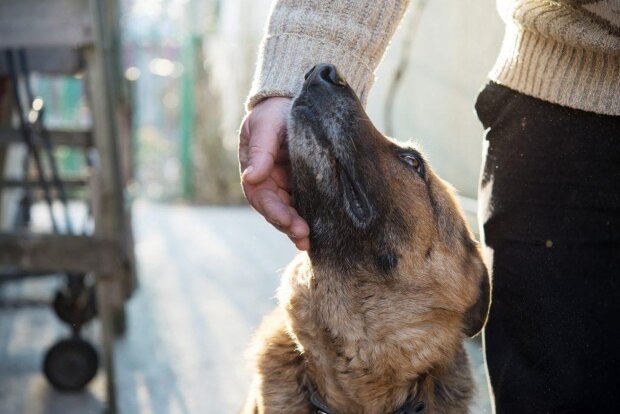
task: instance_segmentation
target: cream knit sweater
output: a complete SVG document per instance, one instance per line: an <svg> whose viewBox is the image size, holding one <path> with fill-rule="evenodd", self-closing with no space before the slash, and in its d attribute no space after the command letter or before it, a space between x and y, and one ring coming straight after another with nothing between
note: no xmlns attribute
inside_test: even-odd
<svg viewBox="0 0 620 414"><path fill-rule="evenodd" d="M500 55L489 75L491 80L525 94L568 107L604 114L620 116L620 0L497 0L499 13L507 26ZM255 77L247 103L248 110L268 96L294 96L301 88L304 73L316 63L327 62L335 64L364 102L374 79L374 73L408 5L408 0L277 0L273 7L267 29L261 45Z"/></svg>

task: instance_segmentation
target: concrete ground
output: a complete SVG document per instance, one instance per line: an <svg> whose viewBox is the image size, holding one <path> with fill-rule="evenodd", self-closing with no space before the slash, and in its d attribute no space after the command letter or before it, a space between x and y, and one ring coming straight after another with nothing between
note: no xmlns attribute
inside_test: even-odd
<svg viewBox="0 0 620 414"><path fill-rule="evenodd" d="M138 202L133 209L140 287L128 305L128 333L117 342L115 367L120 414L233 413L239 409L249 385L250 373L243 355L251 335L263 315L275 305L274 292L278 284L279 274L296 252L288 239L276 232L255 213L246 208L203 208L162 205ZM54 341L67 334L67 330L42 303L49 299L59 280L49 279L0 285L0 357L0 414L100 414L105 408L104 375L102 371L83 393L59 394L49 386L39 371L44 353ZM468 345L478 384L478 393L471 413L491 413L479 344L471 341ZM12 308L6 304L33 299L36 307ZM97 323L86 329L86 337L98 342Z"/></svg>

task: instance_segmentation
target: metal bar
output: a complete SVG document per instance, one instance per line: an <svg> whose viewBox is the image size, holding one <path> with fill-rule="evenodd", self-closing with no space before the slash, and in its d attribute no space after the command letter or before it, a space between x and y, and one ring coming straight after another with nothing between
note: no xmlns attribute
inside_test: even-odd
<svg viewBox="0 0 620 414"><path fill-rule="evenodd" d="M24 187L22 196L19 202L19 208L17 216L15 219L15 228L21 229L24 228L28 228L31 222L31 209L33 201L33 196L30 187ZM22 160L22 175L24 180L26 180L29 174L29 170L31 155L30 148L27 147Z"/></svg>
<svg viewBox="0 0 620 414"><path fill-rule="evenodd" d="M45 152L47 156L51 171L52 181L58 192L59 198L63 206L66 229L68 233L73 234L74 232L69 210L65 189L60 178L58 167L53 153L53 149L49 135L46 130L43 123L45 112L45 104L37 111L33 106L35 98L29 76L29 69L25 51L21 48L17 53L21 68L23 72L26 92L30 108L38 112L35 123L38 129L39 135L44 145Z"/></svg>
<svg viewBox="0 0 620 414"><path fill-rule="evenodd" d="M30 129L26 122L21 104L19 89L19 79L12 53L9 49L5 54L11 75L11 82L15 103L18 113L20 123L20 127L23 139L33 157L37 169L39 182L44 192L44 197L49 209L53 232L58 233L58 227L53 212L52 203L49 186L44 176L44 169L37 148L33 143Z"/></svg>

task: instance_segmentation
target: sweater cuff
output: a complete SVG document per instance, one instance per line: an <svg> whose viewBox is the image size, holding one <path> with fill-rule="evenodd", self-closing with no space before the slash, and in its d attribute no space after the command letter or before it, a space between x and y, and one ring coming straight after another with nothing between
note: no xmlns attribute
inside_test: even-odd
<svg viewBox="0 0 620 414"><path fill-rule="evenodd" d="M361 59L354 53L326 40L298 34L282 34L267 37L263 42L260 49L262 53L259 57L252 87L246 102L246 109L249 111L261 101L269 97L295 97L301 90L306 72L315 65L321 63L330 63L335 65L365 106L368 93L374 81L373 70Z"/></svg>

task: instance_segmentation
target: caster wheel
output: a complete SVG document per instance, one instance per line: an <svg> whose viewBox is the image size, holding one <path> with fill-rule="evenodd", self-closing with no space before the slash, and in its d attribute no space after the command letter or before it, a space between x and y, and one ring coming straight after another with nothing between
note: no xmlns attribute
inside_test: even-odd
<svg viewBox="0 0 620 414"><path fill-rule="evenodd" d="M57 316L66 323L73 326L82 326L94 318L97 312L96 307L96 302L94 289L86 289L81 292L73 292L63 289L57 291L53 301L53 308Z"/></svg>
<svg viewBox="0 0 620 414"><path fill-rule="evenodd" d="M50 383L57 389L63 391L78 391L83 389L95 376L97 372L99 363L97 352L93 346L88 342L78 338L72 338L59 341L49 349L45 356L43 368L43 372Z"/></svg>

